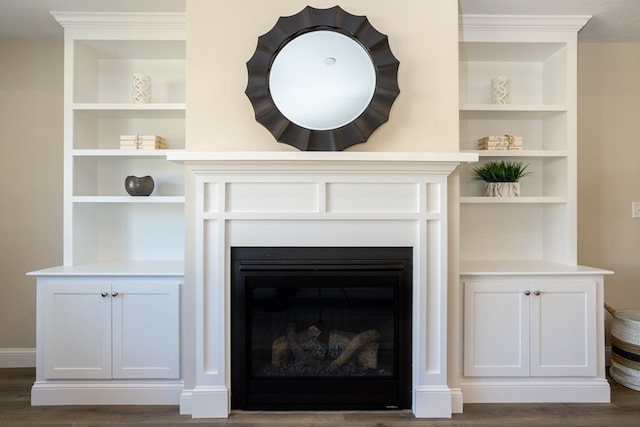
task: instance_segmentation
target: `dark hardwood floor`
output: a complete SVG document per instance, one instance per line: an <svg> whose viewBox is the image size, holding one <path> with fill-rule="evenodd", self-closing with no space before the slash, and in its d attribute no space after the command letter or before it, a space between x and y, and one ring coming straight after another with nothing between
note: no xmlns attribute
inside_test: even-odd
<svg viewBox="0 0 640 427"><path fill-rule="evenodd" d="M230 418L222 420L202 419L193 419L189 416L180 415L177 406L65 406L31 407L30 402L30 389L35 377L35 369L27 368L0 369L0 426L101 426L105 425L128 426L165 426L196 425L245 427L252 426L264 427L273 426L351 426L358 427L441 426L545 426L596 426L601 427L640 426L640 393L623 387L612 381L612 402L608 404L466 404L463 414L454 414L452 419L438 420L415 419L409 411L280 413L250 412L233 413Z"/></svg>

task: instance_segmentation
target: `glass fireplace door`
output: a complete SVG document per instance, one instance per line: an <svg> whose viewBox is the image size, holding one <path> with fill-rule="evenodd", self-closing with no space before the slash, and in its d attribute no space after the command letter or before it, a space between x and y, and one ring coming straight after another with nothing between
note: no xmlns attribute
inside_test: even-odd
<svg viewBox="0 0 640 427"><path fill-rule="evenodd" d="M371 408L382 409L406 407L408 391L410 324L410 294L407 290L405 262L400 260L341 259L259 261L249 260L237 261L235 277L240 283L233 285L232 366L232 396L242 396L233 401L244 409L354 409Z"/></svg>

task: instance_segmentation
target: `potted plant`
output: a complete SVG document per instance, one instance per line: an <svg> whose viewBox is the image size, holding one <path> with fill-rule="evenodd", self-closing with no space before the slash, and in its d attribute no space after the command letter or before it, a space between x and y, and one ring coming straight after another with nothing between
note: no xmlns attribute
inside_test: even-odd
<svg viewBox="0 0 640 427"><path fill-rule="evenodd" d="M487 182L485 196L494 197L519 197L520 191L519 181L522 177L532 174L526 170L529 165L523 165L522 162L503 161L490 161L479 167L473 169L473 179Z"/></svg>

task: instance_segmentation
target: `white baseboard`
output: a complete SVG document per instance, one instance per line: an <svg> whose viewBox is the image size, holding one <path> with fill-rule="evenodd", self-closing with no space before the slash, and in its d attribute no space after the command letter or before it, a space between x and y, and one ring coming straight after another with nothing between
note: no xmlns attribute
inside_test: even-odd
<svg viewBox="0 0 640 427"><path fill-rule="evenodd" d="M0 368L12 368L35 367L36 361L36 352L35 348L0 348Z"/></svg>
<svg viewBox="0 0 640 427"><path fill-rule="evenodd" d="M183 381L118 382L102 381L82 381L63 383L58 382L50 383L36 381L31 390L31 406L72 405L178 405L180 401L180 395L184 387Z"/></svg>
<svg viewBox="0 0 640 427"><path fill-rule="evenodd" d="M228 418L230 411L230 390L223 386L198 386L187 393L183 392L180 401L181 406L180 411L181 414L188 414L190 410L192 418Z"/></svg>
<svg viewBox="0 0 640 427"><path fill-rule="evenodd" d="M452 391L446 386L414 386L413 391L413 413L416 418L451 418L453 413L452 406L454 402L452 398Z"/></svg>
<svg viewBox="0 0 640 427"><path fill-rule="evenodd" d="M462 390L459 388L453 388L451 389L452 401L452 413L455 414L459 413L463 413L463 397Z"/></svg>
<svg viewBox="0 0 640 427"><path fill-rule="evenodd" d="M610 385L605 379L592 379L590 380L559 380L553 381L547 380L533 381L483 380L465 380L460 383L465 403L541 403L545 402L570 403L610 403Z"/></svg>

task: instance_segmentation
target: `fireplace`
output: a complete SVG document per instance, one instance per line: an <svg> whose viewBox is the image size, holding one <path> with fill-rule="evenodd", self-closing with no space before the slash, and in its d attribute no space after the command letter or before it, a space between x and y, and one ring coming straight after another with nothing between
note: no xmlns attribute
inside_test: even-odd
<svg viewBox="0 0 640 427"><path fill-rule="evenodd" d="M398 407L406 407L406 390L410 390L410 406L414 416L441 418L462 410L462 395L456 384L449 384L448 363L455 367L459 362L455 353L448 353L448 275L447 183L449 175L459 163L477 160L477 154L458 153L341 152L171 152L169 158L187 165L186 243L183 341L185 388L181 396L180 411L196 418L226 418L238 400L236 381L265 380L256 390L273 385L265 372L253 370L270 363L270 352L276 339L286 338L288 323L295 323L293 333L299 334L313 326L328 334L333 329L352 335L376 329L381 336L377 355L379 364L394 358L393 374L378 373L371 381L381 384L392 376L398 378ZM267 354L239 365L231 341L236 327L232 279L232 252L242 248L311 248L411 248L411 272L403 275L411 278L410 297L402 296L404 305L408 300L411 310L401 310L398 325L403 321L402 314L410 316L410 327L396 337L405 343L398 342L393 356L388 356L380 348L388 345L382 338L385 332L380 325L368 324L326 327L326 306L323 302L323 323L316 322L318 309L316 305L314 322L302 319L280 320L281 326L264 342L249 344L250 349L259 348ZM311 293L332 297L337 304L343 286L326 286L311 282L295 294L287 290L286 281L272 283L261 279L255 289L256 298L244 312L265 311L269 300L286 299L283 295L292 294L310 305ZM360 287L370 289L363 295L348 287L343 279L348 300L364 306L390 292L387 286L362 279ZM305 378L297 383L326 382L328 388L323 399L330 399L342 376L326 378ZM377 408L396 404L386 398L374 403ZM233 373L240 366L250 380ZM353 403L354 407L372 402L369 398ZM290 395L278 402L293 402L297 396ZM334 263L334 271L322 274L342 274ZM255 407L274 403L258 400ZM331 263L344 257L327 256ZM459 298L454 286L452 298ZM450 313L455 322L457 313ZM453 334L454 342L461 338Z"/></svg>
<svg viewBox="0 0 640 427"><path fill-rule="evenodd" d="M320 247L264 248L231 248L231 369L232 409L270 410L393 409L411 408L411 312L412 248L356 247Z"/></svg>

